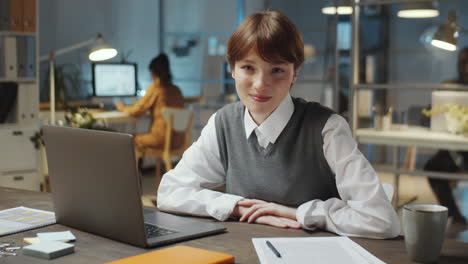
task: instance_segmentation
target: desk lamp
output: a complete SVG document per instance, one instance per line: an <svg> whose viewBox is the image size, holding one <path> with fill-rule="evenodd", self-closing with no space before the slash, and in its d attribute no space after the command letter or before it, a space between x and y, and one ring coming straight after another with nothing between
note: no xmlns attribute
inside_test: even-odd
<svg viewBox="0 0 468 264"><path fill-rule="evenodd" d="M102 61L110 59L117 55L117 50L115 49L104 41L101 33L98 33L97 37L94 37L88 40L55 51L51 51L48 55L41 56L39 60L42 61L49 60L50 74L50 122L53 126L55 123L55 65L54 61L55 57L62 55L90 45L93 45L90 51L89 56L89 60L94 61Z"/></svg>
<svg viewBox="0 0 468 264"><path fill-rule="evenodd" d="M434 46L446 50L451 51L455 51L457 48L457 40L460 32L468 32L457 24L457 15L456 10L450 10L446 22L440 26L434 34L430 43Z"/></svg>

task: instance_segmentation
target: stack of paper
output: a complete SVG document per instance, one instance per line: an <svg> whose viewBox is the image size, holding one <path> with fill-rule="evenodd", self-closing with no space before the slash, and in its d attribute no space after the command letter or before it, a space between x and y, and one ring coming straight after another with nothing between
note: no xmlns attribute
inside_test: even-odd
<svg viewBox="0 0 468 264"><path fill-rule="evenodd" d="M74 245L66 243L64 242L75 241L76 237L69 231L64 231L62 232L50 232L38 233L37 237L31 238L24 238L25 242L30 243L31 245L23 247L23 254L25 255L47 259L53 259L65 255L69 254L74 252Z"/></svg>
<svg viewBox="0 0 468 264"><path fill-rule="evenodd" d="M339 263L360 264L365 263L380 264L384 263L347 237L300 237L296 238L253 238L252 240L261 264L280 263L292 263L296 264L305 263L325 263L330 264ZM267 246L266 241L270 241L279 252L282 257L277 257L273 251Z"/></svg>
<svg viewBox="0 0 468 264"><path fill-rule="evenodd" d="M42 258L47 259L53 259L65 255L69 254L74 252L74 246L75 245L57 241L41 241L40 243L27 246L23 247L23 254L25 255Z"/></svg>
<svg viewBox="0 0 468 264"><path fill-rule="evenodd" d="M69 231L63 231L61 232L51 232L37 233L37 236L40 240L41 241L47 240L52 241L71 242L75 241L76 239L76 237Z"/></svg>

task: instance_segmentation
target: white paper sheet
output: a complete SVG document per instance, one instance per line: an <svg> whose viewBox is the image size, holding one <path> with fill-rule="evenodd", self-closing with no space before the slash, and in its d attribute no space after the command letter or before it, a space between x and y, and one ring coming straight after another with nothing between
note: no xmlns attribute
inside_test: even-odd
<svg viewBox="0 0 468 264"><path fill-rule="evenodd" d="M55 214L52 212L29 208L20 206L22 207L17 207L0 211L0 236L6 235L27 230L37 228L56 223Z"/></svg>
<svg viewBox="0 0 468 264"><path fill-rule="evenodd" d="M42 241L44 240L55 241L68 242L77 240L76 239L76 238L72 233L71 231L63 231L61 232L49 232L37 233L37 237Z"/></svg>
<svg viewBox="0 0 468 264"><path fill-rule="evenodd" d="M292 263L296 264L305 263L323 263L330 264L339 263L360 264L364 263L375 264L385 264L366 250L348 238L346 237L299 237L295 238L253 238L252 241L256 250L259 259L262 264L287 264ZM279 259L266 244L267 240L271 242L281 255Z"/></svg>

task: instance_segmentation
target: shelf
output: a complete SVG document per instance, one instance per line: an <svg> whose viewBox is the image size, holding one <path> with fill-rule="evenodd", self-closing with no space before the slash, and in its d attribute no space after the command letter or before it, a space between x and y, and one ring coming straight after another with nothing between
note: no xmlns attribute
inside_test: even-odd
<svg viewBox="0 0 468 264"><path fill-rule="evenodd" d="M421 170L408 170L403 168L395 169L390 166L386 165L375 165L374 168L377 172L405 175L420 176L424 176L432 178L448 179L453 180L468 180L468 172L462 173L457 173L441 172Z"/></svg>
<svg viewBox="0 0 468 264"><path fill-rule="evenodd" d="M20 32L4 31L0 31L0 36L29 36L36 37L37 35L37 33L35 32Z"/></svg>
<svg viewBox="0 0 468 264"><path fill-rule="evenodd" d="M370 128L366 128L356 129L356 134L355 132L356 139L359 143L368 144L411 147L412 146L428 148L442 149L458 151L468 151L468 136L450 134L447 132L440 132L432 131L424 127L409 127L408 129L381 131Z"/></svg>
<svg viewBox="0 0 468 264"><path fill-rule="evenodd" d="M18 78L14 79L0 78L0 82L12 82L23 83L27 83L36 82L36 78Z"/></svg>
<svg viewBox="0 0 468 264"><path fill-rule="evenodd" d="M365 89L369 90L388 89L393 89L416 90L420 89L433 90L453 90L468 91L468 85L448 84L433 84L427 83L429 84L419 83L414 83L412 84L360 84L354 85L354 89Z"/></svg>

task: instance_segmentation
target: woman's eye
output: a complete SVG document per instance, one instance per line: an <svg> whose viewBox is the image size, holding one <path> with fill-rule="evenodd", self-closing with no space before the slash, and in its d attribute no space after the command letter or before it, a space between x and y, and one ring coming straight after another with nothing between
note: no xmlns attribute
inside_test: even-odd
<svg viewBox="0 0 468 264"><path fill-rule="evenodd" d="M273 68L272 72L275 73L280 73L284 72L284 70L280 68Z"/></svg>
<svg viewBox="0 0 468 264"><path fill-rule="evenodd" d="M254 69L253 68L253 67L249 65L244 65L246 66L242 66L241 68L249 71Z"/></svg>

